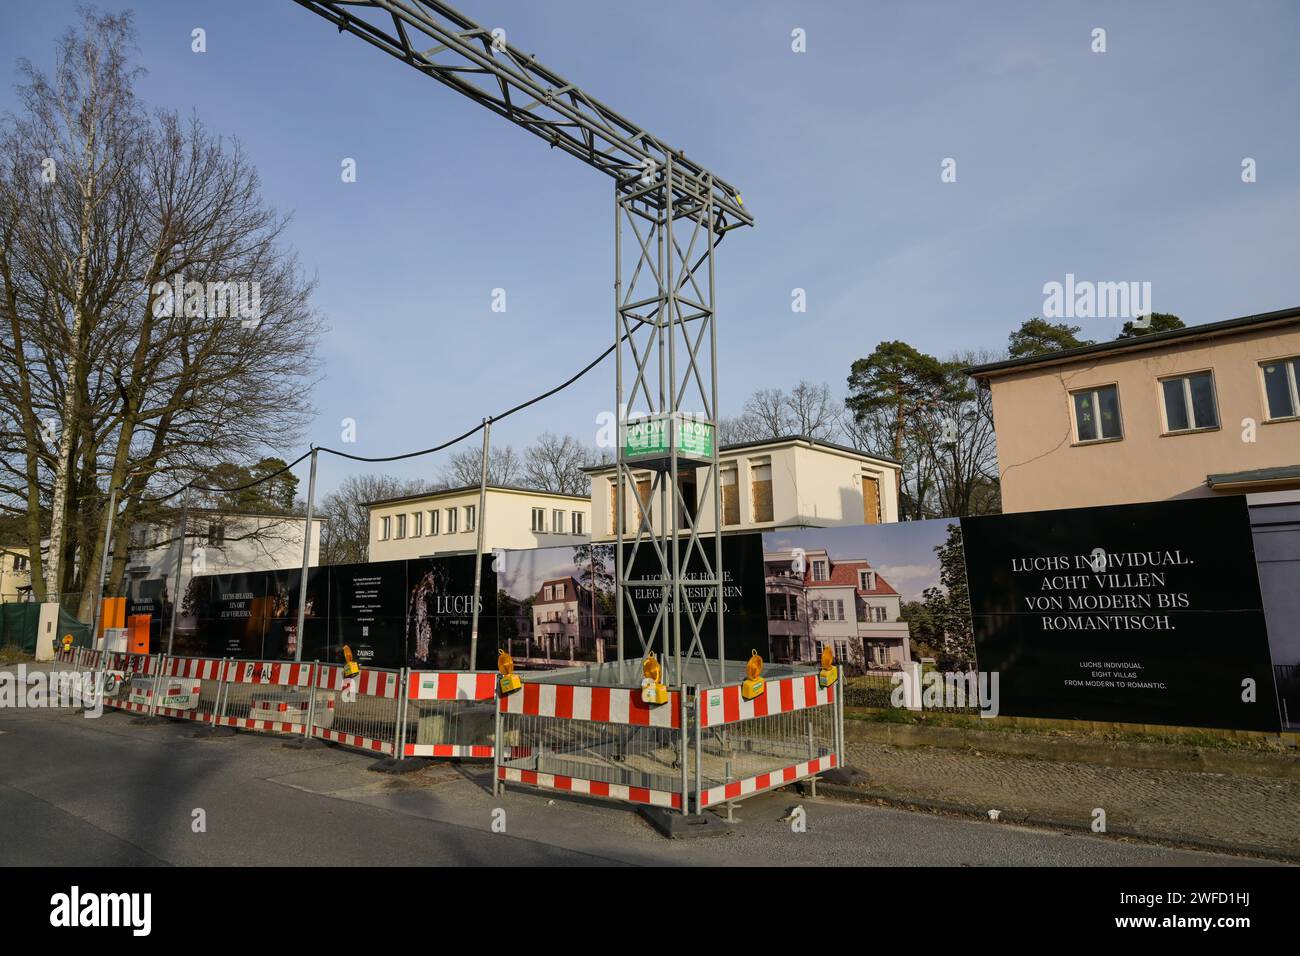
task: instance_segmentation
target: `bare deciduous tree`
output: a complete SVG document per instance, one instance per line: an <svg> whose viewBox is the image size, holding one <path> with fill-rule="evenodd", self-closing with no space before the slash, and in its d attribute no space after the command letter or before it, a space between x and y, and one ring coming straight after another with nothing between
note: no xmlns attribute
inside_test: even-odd
<svg viewBox="0 0 1300 956"><path fill-rule="evenodd" d="M436 490L432 484L421 479L405 480L386 475L364 474L346 478L336 490L323 498L320 505L320 512L325 521L322 537L320 564L344 564L368 561L369 523L369 510L366 503Z"/></svg>
<svg viewBox="0 0 1300 956"><path fill-rule="evenodd" d="M442 478L448 487L461 487L480 484L482 469L482 448L466 447L451 456L441 471ZM488 482L493 485L514 485L522 478L523 462L511 446L489 447Z"/></svg>
<svg viewBox="0 0 1300 956"><path fill-rule="evenodd" d="M525 484L529 487L563 494L586 495L590 493L590 478L581 468L595 462L594 453L571 436L559 436L544 432L525 452L523 472Z"/></svg>

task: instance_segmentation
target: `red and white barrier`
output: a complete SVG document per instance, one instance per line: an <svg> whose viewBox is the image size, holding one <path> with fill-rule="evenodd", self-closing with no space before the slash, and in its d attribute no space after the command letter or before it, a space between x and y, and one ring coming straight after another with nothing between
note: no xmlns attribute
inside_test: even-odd
<svg viewBox="0 0 1300 956"><path fill-rule="evenodd" d="M501 698L499 707L502 714L526 715L676 729L680 728L680 692L670 690L668 702L652 706L642 701L640 689L596 687L526 682L519 691Z"/></svg>
<svg viewBox="0 0 1300 956"><path fill-rule="evenodd" d="M655 806L681 809L681 794L640 787L628 786L502 766L498 768L498 777L501 781L519 783L550 789Z"/></svg>
<svg viewBox="0 0 1300 956"><path fill-rule="evenodd" d="M489 672L468 673L464 672L428 672L412 671L409 676L407 697L412 700L455 700L474 701L491 700L495 696L496 674Z"/></svg>
<svg viewBox="0 0 1300 956"><path fill-rule="evenodd" d="M832 769L837 765L836 755L830 754L778 770L712 787L702 792L700 801L703 808L753 795L771 789L783 786L803 778Z"/></svg>
<svg viewBox="0 0 1300 956"><path fill-rule="evenodd" d="M287 688L302 688L302 697L292 702L292 706L282 713L278 707L271 706L282 702L280 697L253 697L249 703L249 716L229 716L223 712L229 705L229 690L221 713L215 720L216 725L256 731L276 733L305 733L314 665L286 662L250 661L229 661L226 666L224 679L227 684L241 684Z"/></svg>
<svg viewBox="0 0 1300 956"><path fill-rule="evenodd" d="M342 665L321 665L316 685L320 689L325 690L342 691L348 689L348 683L353 683L353 691L359 696L373 696L392 699L397 696L401 675L397 672L389 672L365 669L355 678L345 678Z"/></svg>
<svg viewBox="0 0 1300 956"><path fill-rule="evenodd" d="M740 684L702 691L701 726L709 727L831 704L835 699L835 685L826 688L820 687L816 675L802 675L793 677L767 680L765 692L752 700L743 700Z"/></svg>

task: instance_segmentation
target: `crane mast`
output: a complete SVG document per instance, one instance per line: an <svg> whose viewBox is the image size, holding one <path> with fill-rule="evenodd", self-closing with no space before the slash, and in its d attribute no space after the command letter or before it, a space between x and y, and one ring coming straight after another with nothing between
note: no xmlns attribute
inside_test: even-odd
<svg viewBox="0 0 1300 956"><path fill-rule="evenodd" d="M507 42L504 31L483 26L438 0L293 0L347 32L362 39L611 177L615 185L615 295L617 456L614 494L618 677L624 679L626 620L643 656L654 651L664 663L668 681L679 684L702 677L710 684L725 678L722 548L722 494L717 436L718 408L714 254L723 234L754 222L735 187ZM648 627L626 606L634 589L642 595L658 592L657 611ZM705 637L710 616L716 626L716 658L706 652ZM706 596L702 602L689 601L688 588ZM701 487L694 479L698 469L705 477Z"/></svg>

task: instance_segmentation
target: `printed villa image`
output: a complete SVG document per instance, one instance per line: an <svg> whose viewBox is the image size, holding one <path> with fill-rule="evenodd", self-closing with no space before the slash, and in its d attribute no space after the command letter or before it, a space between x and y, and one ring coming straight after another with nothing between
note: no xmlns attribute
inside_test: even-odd
<svg viewBox="0 0 1300 956"><path fill-rule="evenodd" d="M580 663L601 663L613 657L615 644L612 547L584 546L542 549L509 553L506 570L498 573L498 642L522 668L554 668Z"/></svg>
<svg viewBox="0 0 1300 956"><path fill-rule="evenodd" d="M833 559L826 549L809 550L794 548L764 553L770 655L775 662L815 662L824 644L833 644L837 660L859 669L893 669L912 659L909 625L900 619L901 595L866 559Z"/></svg>

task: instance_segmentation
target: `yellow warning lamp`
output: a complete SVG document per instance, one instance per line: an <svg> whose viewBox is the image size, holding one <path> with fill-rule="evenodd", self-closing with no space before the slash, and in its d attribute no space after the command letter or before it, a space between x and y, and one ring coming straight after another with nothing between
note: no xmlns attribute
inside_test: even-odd
<svg viewBox="0 0 1300 956"><path fill-rule="evenodd" d="M512 656L504 650L500 650L498 659L499 681L499 693L504 696L519 690L522 685L520 677L514 673L514 664Z"/></svg>
<svg viewBox="0 0 1300 956"><path fill-rule="evenodd" d="M747 663L746 668L748 676L742 683L742 697L747 700L751 700L765 693L765 681L762 676L763 661L756 650L751 650L751 657Z"/></svg>
<svg viewBox="0 0 1300 956"><path fill-rule="evenodd" d="M654 705L662 704L668 702L668 692L666 686L661 682L662 668L652 651L643 662L642 701Z"/></svg>
<svg viewBox="0 0 1300 956"><path fill-rule="evenodd" d="M65 634L63 637L61 642L63 651L66 652L71 650L73 646L74 640L73 636L70 634Z"/></svg>
<svg viewBox="0 0 1300 956"><path fill-rule="evenodd" d="M834 654L831 644L826 644L823 648L821 655L821 668L818 679L819 686L823 688L829 687L837 681L839 674L834 662Z"/></svg>
<svg viewBox="0 0 1300 956"><path fill-rule="evenodd" d="M360 668L354 659L352 650L349 645L343 645L342 651L345 661L343 668L343 672L344 678L354 678L358 676L360 672Z"/></svg>

